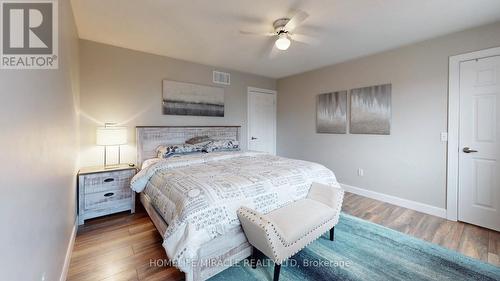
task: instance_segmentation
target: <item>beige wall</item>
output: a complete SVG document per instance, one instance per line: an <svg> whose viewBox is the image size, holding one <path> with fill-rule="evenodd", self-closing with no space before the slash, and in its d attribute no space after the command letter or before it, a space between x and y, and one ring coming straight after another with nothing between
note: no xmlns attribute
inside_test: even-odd
<svg viewBox="0 0 500 281"><path fill-rule="evenodd" d="M162 79L168 79L201 84L212 85L212 70L219 70L228 71L220 68L187 62L84 40L80 40L81 80L81 166L102 164L103 152L102 147L95 146L95 128L106 122L113 122L125 125L129 128L129 144L122 147L122 162L136 162L135 141L135 126L140 125L242 125L242 139L246 140L246 103L247 87L251 86L269 89L276 89L276 80L254 75L231 71L231 85L225 87L225 117L166 116L161 113L162 91ZM109 153L110 161L116 160L111 158L117 153Z"/></svg>
<svg viewBox="0 0 500 281"><path fill-rule="evenodd" d="M0 250L1 280L41 280L44 275L46 280L59 280L62 270L69 240L75 220L76 180L76 164L78 152L78 118L77 114L78 100L78 40L69 1L59 1L59 70L0 70L0 103L2 107L0 111L0 154L2 166L0 170L0 186L1 190L0 209Z"/></svg>
<svg viewBox="0 0 500 281"><path fill-rule="evenodd" d="M278 80L278 131L277 142L278 154L322 163L333 170L341 183L411 200L445 209L446 189L446 143L440 141L440 132L447 132L447 112L448 56L492 47L500 46L500 22L482 27L457 33L389 51ZM390 136L315 134L315 98L317 94L379 84L392 83L392 131ZM357 168L364 168L364 177L357 176Z"/></svg>

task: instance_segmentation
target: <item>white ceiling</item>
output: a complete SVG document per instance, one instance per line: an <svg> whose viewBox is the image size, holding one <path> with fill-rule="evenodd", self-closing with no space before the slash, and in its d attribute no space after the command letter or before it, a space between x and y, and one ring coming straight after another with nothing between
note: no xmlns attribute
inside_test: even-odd
<svg viewBox="0 0 500 281"><path fill-rule="evenodd" d="M266 0L107 0L72 0L73 7L80 38L190 61L278 78L306 71L449 33L500 20L500 0L325 0L303 1ZM296 32L318 37L319 43L313 46L293 42L288 51L279 53L275 58L269 58L268 54L272 44L272 38L241 35L238 30L272 32L272 22L278 18L289 16L297 9L305 11L311 15Z"/></svg>

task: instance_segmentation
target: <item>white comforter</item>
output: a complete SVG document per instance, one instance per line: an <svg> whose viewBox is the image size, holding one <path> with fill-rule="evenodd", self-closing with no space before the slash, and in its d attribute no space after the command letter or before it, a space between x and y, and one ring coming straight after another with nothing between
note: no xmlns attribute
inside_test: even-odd
<svg viewBox="0 0 500 281"><path fill-rule="evenodd" d="M190 268L189 264L197 258L196 254L201 245L222 234L239 223L236 212L239 207L244 206L266 213L289 203L305 197L312 182L318 182L333 185L338 185L333 172L321 165L305 161L296 160L255 152L219 152L215 153L188 155L159 160L139 172L132 181L132 189L138 192L145 191L151 198L155 207L162 215L168 225L163 244L169 257L183 272Z"/></svg>

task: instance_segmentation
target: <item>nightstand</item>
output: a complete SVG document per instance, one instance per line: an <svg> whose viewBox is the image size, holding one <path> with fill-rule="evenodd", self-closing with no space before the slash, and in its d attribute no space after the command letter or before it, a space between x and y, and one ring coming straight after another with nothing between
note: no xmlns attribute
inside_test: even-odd
<svg viewBox="0 0 500 281"><path fill-rule="evenodd" d="M102 166L81 168L78 174L78 224L82 225L86 219L93 218L110 214L130 210L133 214L135 211L135 193L130 187L130 181L137 172L136 168L128 165L119 165L119 166L104 169Z"/></svg>

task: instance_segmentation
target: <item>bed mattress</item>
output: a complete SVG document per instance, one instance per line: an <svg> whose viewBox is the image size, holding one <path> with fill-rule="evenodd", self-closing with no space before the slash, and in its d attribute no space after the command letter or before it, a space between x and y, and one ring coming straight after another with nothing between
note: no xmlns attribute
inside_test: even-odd
<svg viewBox="0 0 500 281"><path fill-rule="evenodd" d="M151 199L153 205L168 225L163 244L170 259L182 270L192 267L192 263L197 260L197 253L201 245L224 234L240 225L236 212L239 207L244 206L266 213L306 196L312 182L316 182L338 186L334 173L320 164L255 152L219 152L204 154L194 154L153 161L136 175L132 181L132 188L137 192L145 192Z"/></svg>

